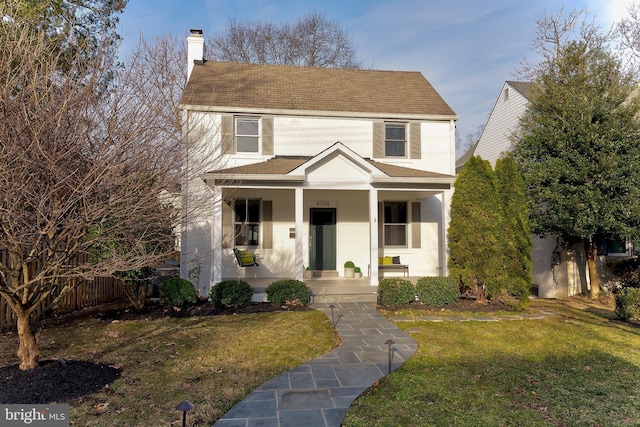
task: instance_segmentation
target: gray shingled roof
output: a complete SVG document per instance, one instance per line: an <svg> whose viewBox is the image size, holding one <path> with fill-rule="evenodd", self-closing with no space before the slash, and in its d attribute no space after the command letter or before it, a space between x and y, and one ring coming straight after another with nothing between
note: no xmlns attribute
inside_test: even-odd
<svg viewBox="0 0 640 427"><path fill-rule="evenodd" d="M258 163L213 171L210 173L224 175L285 175L291 172L312 158L310 157L275 157L266 161ZM452 176L443 174L393 165L385 164L368 159L364 159L369 163L390 177L395 178L449 178Z"/></svg>
<svg viewBox="0 0 640 427"><path fill-rule="evenodd" d="M533 87L534 87L535 83L531 82L524 82L508 81L506 82L518 91L518 92L522 94L525 98L530 99L531 92Z"/></svg>
<svg viewBox="0 0 640 427"><path fill-rule="evenodd" d="M182 105L223 107L229 109L262 109L365 113L402 115L447 116L456 118L455 113L420 72L388 71L287 66L206 61L202 64L195 64L181 101Z"/></svg>

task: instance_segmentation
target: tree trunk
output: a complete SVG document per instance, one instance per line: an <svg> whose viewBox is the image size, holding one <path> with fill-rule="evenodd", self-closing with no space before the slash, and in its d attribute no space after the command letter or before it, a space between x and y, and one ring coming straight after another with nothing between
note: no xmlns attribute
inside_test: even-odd
<svg viewBox="0 0 640 427"><path fill-rule="evenodd" d="M597 268L597 244L594 240L590 238L585 243L585 247L587 259L587 264L589 276L590 285L590 289L589 294L592 299L597 299L599 295L600 291L600 286L598 273Z"/></svg>
<svg viewBox="0 0 640 427"><path fill-rule="evenodd" d="M37 340L30 324L30 314L22 312L16 313L17 317L17 325L19 340L19 347L17 353L17 355L20 361L20 370L28 370L36 368L38 365L40 353L37 346Z"/></svg>

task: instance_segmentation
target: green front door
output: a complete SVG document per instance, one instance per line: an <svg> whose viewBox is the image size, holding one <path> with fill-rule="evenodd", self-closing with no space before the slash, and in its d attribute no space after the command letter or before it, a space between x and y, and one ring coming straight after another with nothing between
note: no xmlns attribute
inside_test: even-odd
<svg viewBox="0 0 640 427"><path fill-rule="evenodd" d="M310 208L310 262L312 267L316 270L336 270L336 208Z"/></svg>

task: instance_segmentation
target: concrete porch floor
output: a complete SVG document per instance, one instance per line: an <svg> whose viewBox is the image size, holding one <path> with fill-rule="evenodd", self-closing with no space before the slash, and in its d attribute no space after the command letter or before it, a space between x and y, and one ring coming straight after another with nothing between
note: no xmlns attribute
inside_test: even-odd
<svg viewBox="0 0 640 427"><path fill-rule="evenodd" d="M316 277L309 279L305 279L304 282L310 290L310 303L317 303L360 302L377 302L377 295L378 287L370 285L369 277L364 277L357 279L353 278L333 277ZM241 278L249 283L254 290L254 301L259 302L266 301L266 288L279 278ZM415 284L419 277L403 277Z"/></svg>

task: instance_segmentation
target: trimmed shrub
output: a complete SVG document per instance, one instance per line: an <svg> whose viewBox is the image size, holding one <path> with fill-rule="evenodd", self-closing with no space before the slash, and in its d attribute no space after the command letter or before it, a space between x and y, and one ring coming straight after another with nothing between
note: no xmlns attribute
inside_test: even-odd
<svg viewBox="0 0 640 427"><path fill-rule="evenodd" d="M410 281L400 278L386 278L379 281L378 288L379 300L381 304L389 305L396 304L407 304L415 301L415 288Z"/></svg>
<svg viewBox="0 0 640 427"><path fill-rule="evenodd" d="M214 285L209 294L209 301L217 308L240 307L245 307L251 305L253 294L254 292L250 285L244 280L225 280Z"/></svg>
<svg viewBox="0 0 640 427"><path fill-rule="evenodd" d="M172 278L160 284L159 291L160 302L167 308L182 307L190 303L196 303L198 296L194 285L188 280L180 278Z"/></svg>
<svg viewBox="0 0 640 427"><path fill-rule="evenodd" d="M416 294L420 302L431 305L444 305L456 302L461 296L458 283L454 278L448 277L422 277L417 281L416 288Z"/></svg>
<svg viewBox="0 0 640 427"><path fill-rule="evenodd" d="M275 305L306 305L309 301L308 289L304 282L292 279L284 279L273 282L266 288L267 297L267 301Z"/></svg>
<svg viewBox="0 0 640 427"><path fill-rule="evenodd" d="M626 321L633 317L634 318L640 317L640 288L624 288L615 293L615 312L619 319Z"/></svg>

